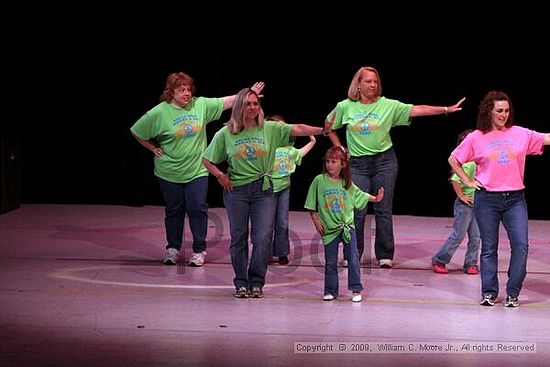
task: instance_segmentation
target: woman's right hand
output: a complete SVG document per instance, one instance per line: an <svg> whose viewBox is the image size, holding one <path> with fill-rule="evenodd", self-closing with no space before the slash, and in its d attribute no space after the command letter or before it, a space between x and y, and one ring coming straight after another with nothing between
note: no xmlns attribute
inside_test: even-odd
<svg viewBox="0 0 550 367"><path fill-rule="evenodd" d="M227 192L231 192L232 190L232 185L231 181L228 176L224 173L222 172L218 177L217 179L220 184Z"/></svg>

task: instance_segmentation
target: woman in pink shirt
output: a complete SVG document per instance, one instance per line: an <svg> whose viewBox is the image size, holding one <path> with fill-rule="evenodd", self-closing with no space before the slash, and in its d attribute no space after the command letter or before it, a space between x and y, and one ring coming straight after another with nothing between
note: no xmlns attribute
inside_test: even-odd
<svg viewBox="0 0 550 367"><path fill-rule="evenodd" d="M511 252L506 289L507 295L504 305L508 307L519 307L518 299L526 273L526 267L528 251L528 216L523 183L526 155L541 155L545 145L550 145L550 134L541 133L514 125L514 120L512 102L506 93L498 91L489 91L480 103L477 119L477 130L469 134L451 154L448 161L452 168L467 185L476 189L474 205L474 212L478 221L482 243L480 257L482 306L494 306L499 291L498 276L498 247L500 222L502 222L510 240ZM475 177L472 181L463 170L462 164L471 161L475 162L477 166Z"/></svg>

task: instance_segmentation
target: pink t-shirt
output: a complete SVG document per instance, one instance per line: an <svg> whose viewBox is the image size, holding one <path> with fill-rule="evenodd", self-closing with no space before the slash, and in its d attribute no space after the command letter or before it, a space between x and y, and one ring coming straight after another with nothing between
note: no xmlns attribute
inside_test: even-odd
<svg viewBox="0 0 550 367"><path fill-rule="evenodd" d="M509 191L520 190L525 187L523 181L525 165L525 159L527 155L542 154L544 145L544 134L518 126L514 126L501 130L493 130L487 133L477 130L467 135L463 142L450 154L461 163L473 161L477 164L475 178L489 191Z"/></svg>

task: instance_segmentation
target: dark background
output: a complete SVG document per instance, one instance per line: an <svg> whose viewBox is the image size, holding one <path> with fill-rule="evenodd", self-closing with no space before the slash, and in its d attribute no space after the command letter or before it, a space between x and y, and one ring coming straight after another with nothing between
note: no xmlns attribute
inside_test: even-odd
<svg viewBox="0 0 550 367"><path fill-rule="evenodd" d="M157 103L168 74L181 70L194 77L198 96L219 97L232 94L258 80L266 81L262 103L265 114L282 114L289 123L320 124L336 103L344 99L352 76L361 65L375 66L380 72L384 96L413 104L452 105L465 95L463 110L449 116L414 117L411 127L393 128L392 134L400 169L395 193L394 214L452 217L453 190L448 182L450 172L447 159L461 130L474 128L478 103L487 91L497 88L508 93L513 101L517 124L542 132L549 132L548 49L550 34L544 11L526 6L512 9L494 5L487 9L461 7L457 10L407 8L381 9L346 2L299 11L287 3L240 3L238 8L230 2L205 2L147 9L130 8L127 13L108 9L85 9L68 16L55 15L72 9L35 9L12 29L3 28L8 52L6 79L18 79L13 90L15 113L2 124L2 138L20 142L20 194L22 203L57 203L143 205L163 204L153 171L153 155L134 140L129 131L130 125ZM549 203L550 153L528 157L525 177L530 219L550 219ZM291 209L301 211L309 183L322 169L321 156L330 145L327 138L318 137L318 143L292 177ZM208 199L211 207L222 206L220 186L211 178ZM219 121L208 124L209 138L229 118L227 110ZM308 138L298 138L295 146L302 147Z"/></svg>

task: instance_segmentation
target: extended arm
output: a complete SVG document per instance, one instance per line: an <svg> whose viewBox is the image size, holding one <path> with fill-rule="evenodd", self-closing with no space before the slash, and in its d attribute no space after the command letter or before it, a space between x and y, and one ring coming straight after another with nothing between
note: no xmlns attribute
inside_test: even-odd
<svg viewBox="0 0 550 367"><path fill-rule="evenodd" d="M545 136L544 141L544 145L550 145L550 133L547 133Z"/></svg>
<svg viewBox="0 0 550 367"><path fill-rule="evenodd" d="M462 110L461 104L465 101L465 97L464 97L455 104L451 106L442 106L420 105L416 105L412 107L411 113L411 117L424 116L428 116L445 114L452 113Z"/></svg>
<svg viewBox="0 0 550 367"><path fill-rule="evenodd" d="M315 135L319 135L323 133L323 128L304 124L294 124L290 135L293 136L304 136Z"/></svg>

